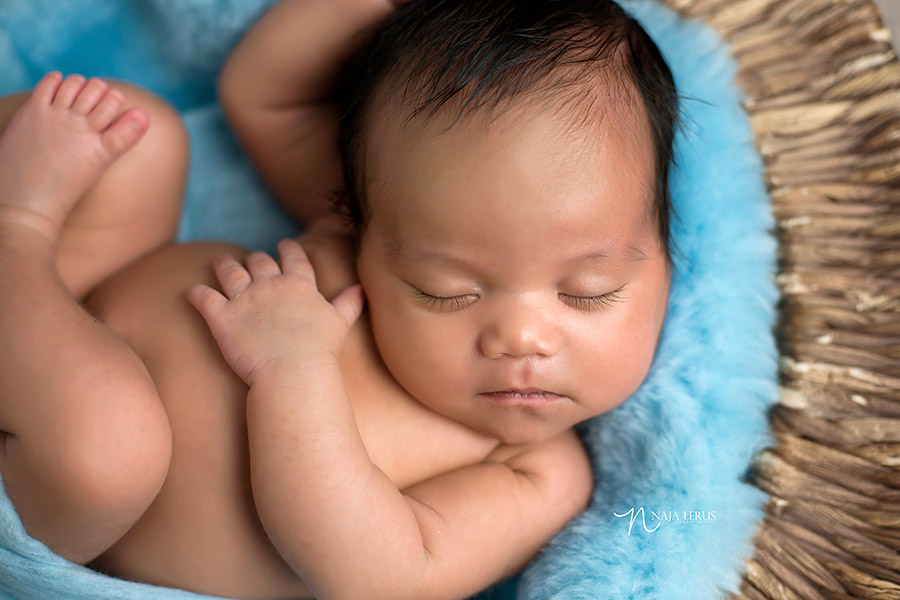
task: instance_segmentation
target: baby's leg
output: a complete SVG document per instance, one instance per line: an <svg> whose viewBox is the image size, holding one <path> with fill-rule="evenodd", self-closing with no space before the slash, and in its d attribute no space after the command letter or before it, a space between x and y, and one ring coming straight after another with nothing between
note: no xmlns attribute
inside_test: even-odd
<svg viewBox="0 0 900 600"><path fill-rule="evenodd" d="M110 85L98 79L88 80L75 74L67 78L58 91L61 100L65 100L77 114L96 101L95 115L114 113L140 106L152 125L140 144L112 164L84 194L66 220L57 245L56 263L63 280L77 298L82 298L102 280L129 262L172 239L176 230L185 186L188 162L188 145L186 133L178 115L168 104L142 89L116 81L113 91L107 92ZM32 93L27 92L0 98L0 132L4 131L15 115L27 102Z"/></svg>
<svg viewBox="0 0 900 600"><path fill-rule="evenodd" d="M67 289L55 266L57 241L72 208L118 159L138 142L148 127L148 114L136 108L119 114L122 101L78 85L72 94L58 73L45 77L0 137L0 340L0 471L6 488L28 532L65 557L84 563L108 548L130 528L154 499L166 476L171 452L171 430L148 370L130 348L84 310Z"/></svg>

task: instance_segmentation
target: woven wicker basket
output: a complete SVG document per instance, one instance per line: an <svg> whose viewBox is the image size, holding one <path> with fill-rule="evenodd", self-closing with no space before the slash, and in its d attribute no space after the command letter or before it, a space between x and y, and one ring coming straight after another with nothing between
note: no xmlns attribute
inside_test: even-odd
<svg viewBox="0 0 900 600"><path fill-rule="evenodd" d="M728 41L739 66L739 82L748 98L746 106L766 168L766 176L776 218L780 251L779 282L783 299L780 312L781 398L769 417L777 445L762 452L753 463L753 483L771 496L755 545L755 555L746 562L739 599L760 600L900 599L900 66L875 5L869 0L664 0L681 14L708 22Z"/></svg>

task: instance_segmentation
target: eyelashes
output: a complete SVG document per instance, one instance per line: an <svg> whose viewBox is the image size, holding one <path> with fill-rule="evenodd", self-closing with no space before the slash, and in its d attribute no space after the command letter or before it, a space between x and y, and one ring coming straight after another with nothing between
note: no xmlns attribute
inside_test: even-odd
<svg viewBox="0 0 900 600"><path fill-rule="evenodd" d="M457 311L466 308L479 299L478 294L469 294L449 296L435 296L417 289L415 296L417 303L421 306L431 311L440 313ZM621 293L625 286L611 292L595 296L581 296L559 293L558 297L565 303L575 309L586 312L594 312L608 309L623 299Z"/></svg>
<svg viewBox="0 0 900 600"><path fill-rule="evenodd" d="M479 297L475 294L471 294L451 296L435 296L418 290L415 296L418 303L425 308L434 312L450 312L464 308L475 302Z"/></svg>
<svg viewBox="0 0 900 600"><path fill-rule="evenodd" d="M565 302L574 308L585 311L591 311L604 310L623 300L620 293L623 288L619 289L605 294L594 296L578 296L561 293L557 295Z"/></svg>

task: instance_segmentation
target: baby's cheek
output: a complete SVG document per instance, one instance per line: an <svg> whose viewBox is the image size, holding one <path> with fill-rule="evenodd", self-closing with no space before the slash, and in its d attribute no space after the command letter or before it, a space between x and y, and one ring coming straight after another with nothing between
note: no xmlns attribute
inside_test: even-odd
<svg viewBox="0 0 900 600"><path fill-rule="evenodd" d="M666 312L668 289L668 278L664 263L658 260L659 264L654 264L650 273L636 283L632 300L625 308L621 330L626 336L622 342L624 355L628 356L634 370L640 373L641 380L646 374L652 364Z"/></svg>
<svg viewBox="0 0 900 600"><path fill-rule="evenodd" d="M655 318L651 315L643 315L636 319L632 329L633 335L629 337L629 355L632 366L632 370L639 379L638 384L646 375L652 363L658 339L658 328Z"/></svg>
<svg viewBox="0 0 900 600"><path fill-rule="evenodd" d="M622 397L618 401L623 400L639 387L649 370L654 353L656 337L655 328L647 316L630 310L628 314L624 314L615 328L604 336L602 355L604 355L605 379L611 390L615 389L614 395Z"/></svg>
<svg viewBox="0 0 900 600"><path fill-rule="evenodd" d="M442 327L432 324L417 328L409 328L408 333L414 341L411 345L411 353L416 355L419 368L415 369L415 375L430 382L431 386L440 383L444 388L459 383L467 374L471 375L469 362L464 357L464 349L469 346L468 338L452 328Z"/></svg>
<svg viewBox="0 0 900 600"><path fill-rule="evenodd" d="M455 347L454 341L433 325L418 322L416 316L401 311L380 327L379 346L384 360L395 379L414 396L427 393L434 387L444 387L457 381L456 362L453 351ZM404 323L399 328L395 323Z"/></svg>

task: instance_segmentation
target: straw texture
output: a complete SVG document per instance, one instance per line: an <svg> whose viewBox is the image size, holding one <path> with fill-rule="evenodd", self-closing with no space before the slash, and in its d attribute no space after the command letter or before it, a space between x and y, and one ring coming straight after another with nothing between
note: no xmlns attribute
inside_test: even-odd
<svg viewBox="0 0 900 600"><path fill-rule="evenodd" d="M782 393L769 418L777 444L759 454L752 465L752 482L770 495L766 516L760 526L754 557L747 562L740 594L728 598L786 600L900 599L900 67L877 9L870 0L664 0L684 16L702 19L717 29L730 44L739 66L739 83L747 95L746 107L766 166L766 176L778 225L780 287L783 295L778 332L781 353Z"/></svg>

